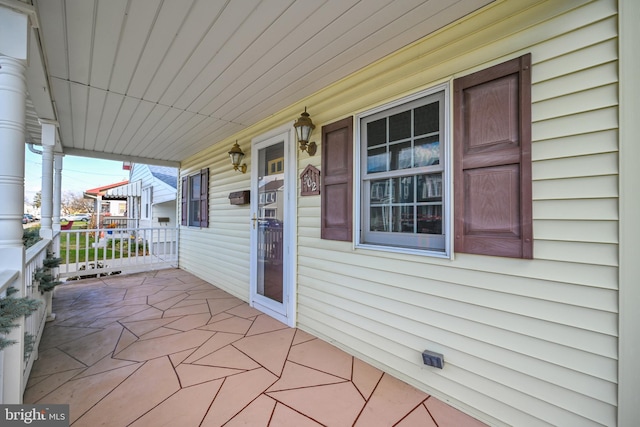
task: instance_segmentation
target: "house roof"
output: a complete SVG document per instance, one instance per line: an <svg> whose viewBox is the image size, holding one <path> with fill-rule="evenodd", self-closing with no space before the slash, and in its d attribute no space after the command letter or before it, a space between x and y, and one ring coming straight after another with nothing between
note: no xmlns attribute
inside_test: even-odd
<svg viewBox="0 0 640 427"><path fill-rule="evenodd" d="M177 168L162 166L148 165L150 171L154 177L165 183L175 189L177 189L177 180L178 172Z"/></svg>
<svg viewBox="0 0 640 427"><path fill-rule="evenodd" d="M129 197L140 197L142 192L141 191L141 181L137 181L131 182L107 190L105 195L103 195L103 199L117 199L121 200L125 199Z"/></svg>
<svg viewBox="0 0 640 427"><path fill-rule="evenodd" d="M488 4L493 0L469 0L453 2L449 0L350 0L317 2L261 0L229 1L194 0L189 2L145 1L72 2L68 0L30 0L21 9L33 9L27 77L27 141L41 144L41 121L57 122L56 153L173 166L275 114L292 124L305 107L305 99L314 93ZM310 115L318 114L320 106L308 105Z"/></svg>
<svg viewBox="0 0 640 427"><path fill-rule="evenodd" d="M109 184L91 189L85 190L83 194L96 197L97 196L102 196L106 195L108 190L128 184L129 183L128 179L120 182L116 183Z"/></svg>
<svg viewBox="0 0 640 427"><path fill-rule="evenodd" d="M262 187L264 191L272 191L277 190L283 187L284 183L284 180L280 179L276 180L275 180L268 182Z"/></svg>

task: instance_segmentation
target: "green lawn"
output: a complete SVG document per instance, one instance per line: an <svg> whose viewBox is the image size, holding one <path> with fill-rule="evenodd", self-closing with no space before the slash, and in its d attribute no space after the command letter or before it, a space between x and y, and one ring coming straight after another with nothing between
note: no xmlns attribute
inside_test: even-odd
<svg viewBox="0 0 640 427"><path fill-rule="evenodd" d="M80 229L87 229L88 227L88 222L78 221L74 221L72 228L73 230ZM67 221L63 221L61 220L60 222L61 226L67 225L68 223Z"/></svg>
<svg viewBox="0 0 640 427"><path fill-rule="evenodd" d="M128 258L130 251L135 252L135 244L129 249L130 240L126 239L122 239L108 240L105 247L94 248L93 245L96 241L94 233L66 233L61 235L60 248L60 257L64 264L67 260L67 253L69 262L74 262L77 260L82 262L88 259L89 261L116 258ZM75 223L72 229L76 230ZM87 238L89 239L87 246ZM81 226L78 228L85 228Z"/></svg>
<svg viewBox="0 0 640 427"><path fill-rule="evenodd" d="M70 233L61 235L60 250L60 257L63 263L67 261L67 254L69 262L73 262L76 260L83 261L87 259L92 260L96 260L96 250L97 252L97 260L104 259L105 255L105 248L92 248L96 240L94 237L89 237L88 247L87 244L87 233ZM113 256L113 252L111 249L111 244L110 248L106 250L106 256L108 260Z"/></svg>
<svg viewBox="0 0 640 427"><path fill-rule="evenodd" d="M132 256L136 251L142 256L144 252L144 245L140 244L136 245L135 241L131 241L126 238L122 239L118 237L114 239L109 239L105 247L94 248L95 238L95 233L84 233L62 233L60 236L60 252L59 256L64 264L67 262L67 254L69 262L73 263L77 262L108 260L114 258L127 258L131 252ZM24 229L24 241L27 248L31 246L40 240L39 235L40 226ZM87 228L87 222L73 223L72 230L82 230Z"/></svg>

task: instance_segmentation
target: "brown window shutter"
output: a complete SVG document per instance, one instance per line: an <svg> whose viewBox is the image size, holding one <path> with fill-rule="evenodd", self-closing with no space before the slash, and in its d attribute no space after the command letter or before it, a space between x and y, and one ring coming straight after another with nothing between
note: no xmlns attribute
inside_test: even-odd
<svg viewBox="0 0 640 427"><path fill-rule="evenodd" d="M321 205L321 238L331 240L352 241L352 203L353 145L353 118L349 117L322 127Z"/></svg>
<svg viewBox="0 0 640 427"><path fill-rule="evenodd" d="M533 255L531 168L531 56L529 54L458 79L454 80L454 167L455 251L469 253L531 259Z"/></svg>
<svg viewBox="0 0 640 427"><path fill-rule="evenodd" d="M187 205L188 195L188 177L181 177L181 225L186 226L188 225L188 209Z"/></svg>
<svg viewBox="0 0 640 427"><path fill-rule="evenodd" d="M200 199L200 227L204 228L208 227L208 217L209 211L208 207L209 189L209 172L208 168L206 168L201 170L201 181L200 192L201 190Z"/></svg>

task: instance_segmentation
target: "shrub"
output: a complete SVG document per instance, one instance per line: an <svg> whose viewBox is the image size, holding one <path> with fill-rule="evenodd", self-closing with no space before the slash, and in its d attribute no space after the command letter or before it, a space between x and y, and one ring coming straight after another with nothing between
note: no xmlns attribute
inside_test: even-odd
<svg viewBox="0 0 640 427"><path fill-rule="evenodd" d="M30 247L38 243L41 239L39 234L40 228L38 227L32 227L24 229L23 234L23 242L25 249Z"/></svg>
<svg viewBox="0 0 640 427"><path fill-rule="evenodd" d="M16 342L7 339L3 336L9 333L11 329L19 325L13 322L23 316L28 316L39 308L40 302L26 297L16 298L12 296L18 290L12 287L11 287L6 290L6 297L0 298L0 351L10 345Z"/></svg>

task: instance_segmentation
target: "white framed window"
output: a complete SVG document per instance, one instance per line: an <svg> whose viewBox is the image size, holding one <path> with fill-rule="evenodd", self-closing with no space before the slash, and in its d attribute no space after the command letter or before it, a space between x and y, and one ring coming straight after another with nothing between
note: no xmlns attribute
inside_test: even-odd
<svg viewBox="0 0 640 427"><path fill-rule="evenodd" d="M191 175L182 177L181 194L181 225L186 226L194 226L204 228L208 228L208 215L209 173L208 168L204 168L198 173Z"/></svg>
<svg viewBox="0 0 640 427"><path fill-rule="evenodd" d="M201 192L202 194L201 187L202 185L201 180L201 176L199 175L189 176L189 193L188 197L189 201L189 209L188 222L190 226L200 226L201 216Z"/></svg>
<svg viewBox="0 0 640 427"><path fill-rule="evenodd" d="M265 205L275 203L277 200L277 192L275 191L270 191L266 192L260 193L260 199L259 201L260 205Z"/></svg>
<svg viewBox="0 0 640 427"><path fill-rule="evenodd" d="M151 207L152 203L152 187L142 188L141 203L141 219L146 220L151 219L152 213Z"/></svg>
<svg viewBox="0 0 640 427"><path fill-rule="evenodd" d="M447 189L450 182L449 157L450 150L449 133L449 85L445 84L359 115L357 122L358 190L356 220L358 224L357 246L408 252L416 252L439 256L448 256L450 252L450 203Z"/></svg>

